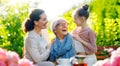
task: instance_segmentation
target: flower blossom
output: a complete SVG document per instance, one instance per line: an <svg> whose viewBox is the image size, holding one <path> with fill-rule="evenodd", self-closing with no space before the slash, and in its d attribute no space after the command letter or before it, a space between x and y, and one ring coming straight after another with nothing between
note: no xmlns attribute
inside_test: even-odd
<svg viewBox="0 0 120 66"><path fill-rule="evenodd" d="M18 66L33 66L33 62L32 62L27 59L22 59L18 61Z"/></svg>
<svg viewBox="0 0 120 66"><path fill-rule="evenodd" d="M5 49L0 48L0 66L36 66L32 63L34 62L32 62L27 59L20 59L19 55L15 52L9 51L3 50Z"/></svg>
<svg viewBox="0 0 120 66"><path fill-rule="evenodd" d="M117 50L113 50L111 54L110 58L105 58L107 59L97 61L93 66L120 66L120 46Z"/></svg>

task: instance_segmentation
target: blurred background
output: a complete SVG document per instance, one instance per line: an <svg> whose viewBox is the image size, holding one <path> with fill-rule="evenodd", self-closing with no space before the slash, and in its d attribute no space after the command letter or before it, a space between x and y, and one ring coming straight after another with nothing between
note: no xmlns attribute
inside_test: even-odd
<svg viewBox="0 0 120 66"><path fill-rule="evenodd" d="M93 29L96 34L97 40L97 45L100 46L120 46L120 0L0 0L0 47L5 49L8 50L14 51L17 52L22 58L22 50L24 42L23 43L25 34L21 29L22 23L28 16L29 12L35 8L39 8L44 9L48 17L49 22L48 27L48 31L50 39L51 41L54 37L54 35L51 31L50 28L50 24L52 20L56 17L62 17L66 19L69 24L69 32L71 32L76 26L73 21L72 13L76 8L80 7L85 4L89 4L90 8L89 7L90 16L88 20L88 22L89 26Z"/></svg>

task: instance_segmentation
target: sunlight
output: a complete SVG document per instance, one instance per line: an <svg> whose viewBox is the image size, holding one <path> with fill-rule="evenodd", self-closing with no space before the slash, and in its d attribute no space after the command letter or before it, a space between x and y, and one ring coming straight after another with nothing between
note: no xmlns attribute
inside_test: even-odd
<svg viewBox="0 0 120 66"><path fill-rule="evenodd" d="M8 8L7 7L12 5L16 6L17 3L20 3L18 4L22 3L27 2L27 0L8 0L8 1L1 4L0 9L0 14L5 15L3 16L7 15L6 9L7 11ZM15 10L15 13L18 13L18 10ZM23 4L21 4L21 5L22 5Z"/></svg>
<svg viewBox="0 0 120 66"><path fill-rule="evenodd" d="M58 16L63 14L64 12L68 10L73 6L78 6L80 4L85 3L83 2L87 1L87 2L91 0L69 0L70 1L66 0L9 0L8 4L3 5L5 6L0 7L1 11L0 9L0 12L4 10L7 6L12 5L16 5L18 2L20 6L21 5L23 4L21 3L28 3L30 6L29 11L33 10L35 8L40 8L44 10L45 10L46 13L48 17L48 20L51 20ZM15 11L16 13L18 12L16 11Z"/></svg>
<svg viewBox="0 0 120 66"><path fill-rule="evenodd" d="M29 1L27 0L10 0L9 3L11 5L18 3L21 3Z"/></svg>
<svg viewBox="0 0 120 66"><path fill-rule="evenodd" d="M12 5L20 1L21 0L13 0L15 1L11 0L10 1L10 3L8 4Z"/></svg>
<svg viewBox="0 0 120 66"><path fill-rule="evenodd" d="M47 15L48 15L48 19L51 20L58 16L63 14L65 12L71 8L73 7L71 6L77 6L84 3L84 2L88 2L91 0L40 0L40 3L38 7L44 9Z"/></svg>

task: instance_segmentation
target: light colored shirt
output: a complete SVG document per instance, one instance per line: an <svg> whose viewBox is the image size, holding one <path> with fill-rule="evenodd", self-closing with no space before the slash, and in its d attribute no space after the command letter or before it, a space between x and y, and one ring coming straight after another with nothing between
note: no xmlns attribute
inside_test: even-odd
<svg viewBox="0 0 120 66"><path fill-rule="evenodd" d="M73 40L73 46L75 49L76 54L77 53L80 52L85 53L85 50L82 44L78 41L74 39Z"/></svg>
<svg viewBox="0 0 120 66"><path fill-rule="evenodd" d="M50 50L47 50L46 48L47 44L48 44L43 35L41 35L41 36L37 34L37 33L32 30L33 31L31 31L26 35L24 43L24 57L34 62L34 63L38 63L42 61L44 61L48 59Z"/></svg>

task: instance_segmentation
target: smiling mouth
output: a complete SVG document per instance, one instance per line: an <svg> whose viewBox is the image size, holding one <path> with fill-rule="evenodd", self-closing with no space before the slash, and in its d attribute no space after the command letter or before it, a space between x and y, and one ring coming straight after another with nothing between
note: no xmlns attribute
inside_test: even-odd
<svg viewBox="0 0 120 66"><path fill-rule="evenodd" d="M66 32L68 30L63 30L61 31Z"/></svg>
<svg viewBox="0 0 120 66"><path fill-rule="evenodd" d="M43 24L46 26L47 24L48 23Z"/></svg>

